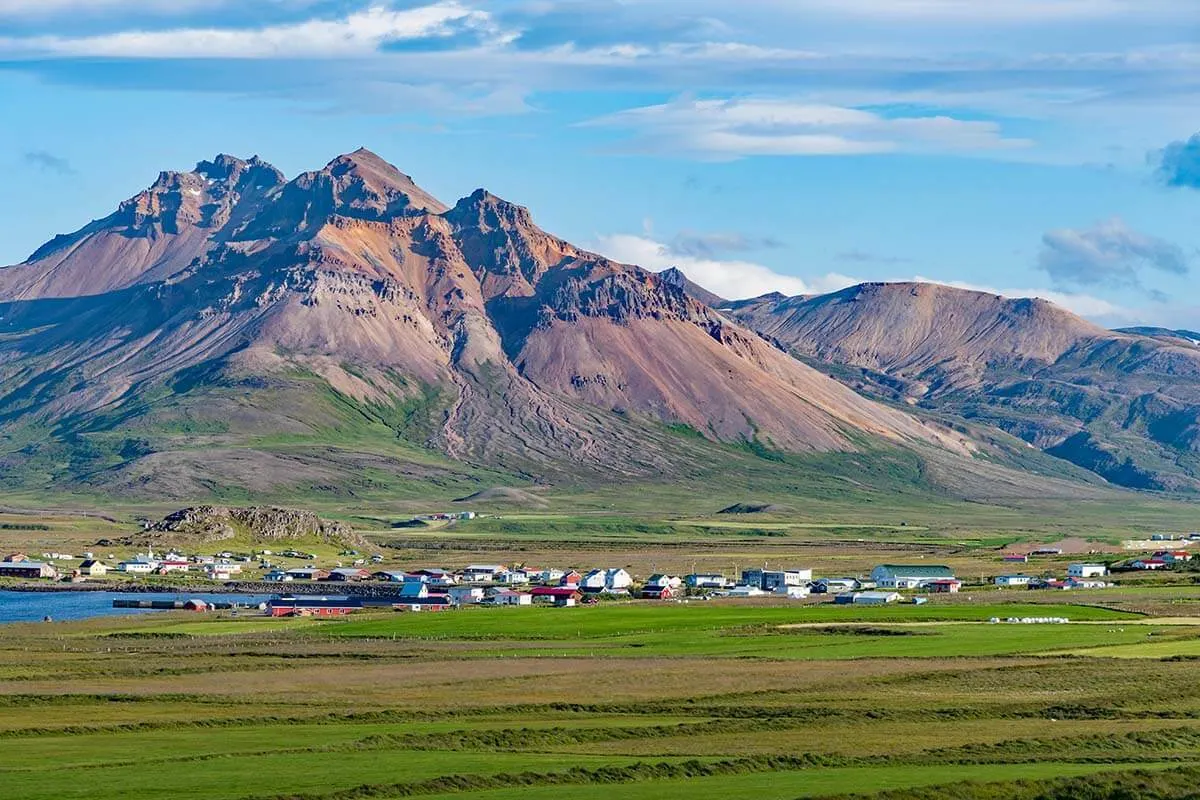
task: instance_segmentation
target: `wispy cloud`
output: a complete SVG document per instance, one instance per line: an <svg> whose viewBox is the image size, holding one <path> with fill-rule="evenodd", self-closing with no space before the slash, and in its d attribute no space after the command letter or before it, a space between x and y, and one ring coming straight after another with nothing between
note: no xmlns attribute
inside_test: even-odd
<svg viewBox="0 0 1200 800"><path fill-rule="evenodd" d="M64 175L70 175L75 174L75 170L69 161L65 158L43 150L37 150L24 153L22 159L25 163L48 172L53 172Z"/></svg>
<svg viewBox="0 0 1200 800"><path fill-rule="evenodd" d="M1033 143L1026 139L1004 137L997 123L986 121L966 121L943 115L889 117L869 110L778 99L679 100L666 104L630 109L593 120L587 125L632 130L635 139L628 145L633 150L711 158L738 158L752 156L827 156L911 152L968 152L1027 147Z"/></svg>
<svg viewBox="0 0 1200 800"><path fill-rule="evenodd" d="M0 38L0 49L19 54L136 59L253 59L294 57L315 58L368 56L376 54L386 45L406 41L450 36L465 29L495 32L490 15L457 2L449 1L399 10L376 6L335 19L316 19L256 28L183 28L125 31L92 36L68 37L45 35L20 38Z"/></svg>
<svg viewBox="0 0 1200 800"><path fill-rule="evenodd" d="M1065 228L1049 231L1044 235L1038 265L1057 286L1106 286L1118 288L1141 287L1141 272L1148 269L1181 276L1189 271L1190 259L1181 247L1171 242L1133 230L1120 218L1115 217L1084 229Z"/></svg>

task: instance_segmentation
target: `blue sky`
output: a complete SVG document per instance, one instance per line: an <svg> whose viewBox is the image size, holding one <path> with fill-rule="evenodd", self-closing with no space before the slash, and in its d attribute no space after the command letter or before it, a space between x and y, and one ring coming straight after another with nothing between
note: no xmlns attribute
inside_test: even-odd
<svg viewBox="0 0 1200 800"><path fill-rule="evenodd" d="M363 145L381 154L449 203L480 186L530 207L543 228L613 257L656 269L676 265L724 296L827 291L863 280L925 279L1052 299L1103 323L1200 327L1200 2L1193 0L686 0L0 0L0 158L7 178L0 186L0 263L18 263L46 239L108 213L165 169L184 169L219 152L261 156L291 175Z"/></svg>

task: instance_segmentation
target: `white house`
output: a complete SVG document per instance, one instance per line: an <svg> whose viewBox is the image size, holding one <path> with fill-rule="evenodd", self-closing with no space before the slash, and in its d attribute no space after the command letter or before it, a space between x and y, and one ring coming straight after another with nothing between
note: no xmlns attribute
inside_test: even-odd
<svg viewBox="0 0 1200 800"><path fill-rule="evenodd" d="M1069 565L1067 571L1068 577L1081 578L1102 577L1108 574L1108 570L1105 565L1095 564L1074 563Z"/></svg>
<svg viewBox="0 0 1200 800"><path fill-rule="evenodd" d="M500 589L492 593L487 602L495 605L514 606L527 606L532 605L532 595L528 593L515 591L508 589Z"/></svg>
<svg viewBox="0 0 1200 800"><path fill-rule="evenodd" d="M1001 575L994 578L995 585L1005 587L1014 587L1018 586L1023 587L1028 586L1034 577L1026 575L1017 574L1015 575Z"/></svg>
<svg viewBox="0 0 1200 800"><path fill-rule="evenodd" d="M725 587L727 582L725 576L720 574L713 574L693 573L685 577L685 582L687 586L699 589L721 589Z"/></svg>
<svg viewBox="0 0 1200 800"><path fill-rule="evenodd" d="M532 579L539 583L547 586L556 584L560 582L566 573L564 570L555 568L547 568L538 571L531 575Z"/></svg>
<svg viewBox="0 0 1200 800"><path fill-rule="evenodd" d="M949 567L941 565L906 565L886 564L875 567L870 577L879 589L902 589L919 588L930 582L941 580L956 580L953 572Z"/></svg>
<svg viewBox="0 0 1200 800"><path fill-rule="evenodd" d="M276 569L266 573L263 577L263 581L274 582L291 582L295 580L292 575L284 571Z"/></svg>
<svg viewBox="0 0 1200 800"><path fill-rule="evenodd" d="M507 571L506 567L502 565L469 565L461 571L462 578L465 582L484 583L488 583L495 582L499 576Z"/></svg>
<svg viewBox="0 0 1200 800"><path fill-rule="evenodd" d="M456 605L471 605L481 603L484 599L485 594L483 588L475 586L452 586L447 589L447 594Z"/></svg>
<svg viewBox="0 0 1200 800"><path fill-rule="evenodd" d="M655 574L650 577L644 586L651 588L664 588L672 590L679 589L683 584L683 580L677 577L664 574Z"/></svg>
<svg viewBox="0 0 1200 800"><path fill-rule="evenodd" d="M149 574L160 567L160 562L145 556L139 555L133 559L121 562L117 565L119 571L131 574Z"/></svg>

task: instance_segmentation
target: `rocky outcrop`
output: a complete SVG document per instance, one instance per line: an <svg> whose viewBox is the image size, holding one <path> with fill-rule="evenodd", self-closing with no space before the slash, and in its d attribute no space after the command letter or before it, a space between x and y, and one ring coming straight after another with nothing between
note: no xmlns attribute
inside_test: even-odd
<svg viewBox="0 0 1200 800"><path fill-rule="evenodd" d="M325 520L310 511L264 506L243 507L199 506L182 509L169 515L151 527L151 532L178 534L193 542L216 542L234 538L243 533L258 543L302 539L318 539L337 544L360 544L364 541L345 523Z"/></svg>

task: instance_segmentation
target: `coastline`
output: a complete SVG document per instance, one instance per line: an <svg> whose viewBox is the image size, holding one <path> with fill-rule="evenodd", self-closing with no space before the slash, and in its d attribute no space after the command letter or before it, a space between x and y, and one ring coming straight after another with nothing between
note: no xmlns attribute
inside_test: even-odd
<svg viewBox="0 0 1200 800"><path fill-rule="evenodd" d="M370 597L393 597L399 594L401 588L397 584L337 582L307 583L281 583L254 581L217 583L211 584L195 583L161 584L88 582L76 583L16 583L9 585L0 585L0 591L35 593L102 592L130 594L226 594L249 595L316 595Z"/></svg>

